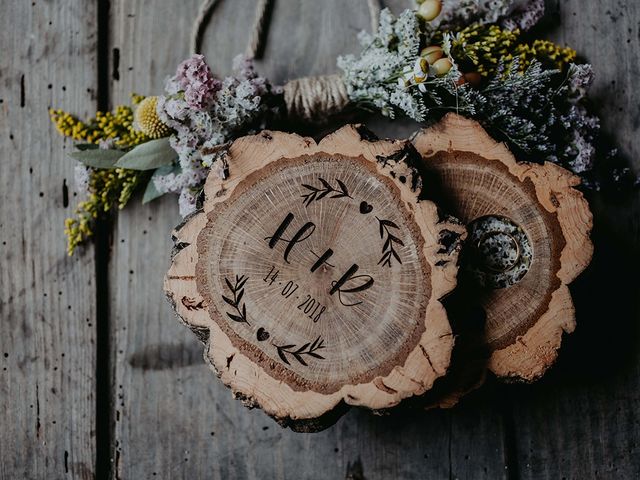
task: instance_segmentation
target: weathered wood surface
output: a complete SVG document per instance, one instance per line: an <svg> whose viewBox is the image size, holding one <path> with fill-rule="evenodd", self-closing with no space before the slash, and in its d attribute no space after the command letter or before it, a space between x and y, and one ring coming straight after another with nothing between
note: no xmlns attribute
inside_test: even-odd
<svg viewBox="0 0 640 480"><path fill-rule="evenodd" d="M62 222L72 211L75 201L73 166L66 156L72 145L53 133L47 111L48 107L61 105L84 116L94 109L97 77L96 60L96 2L66 0L55 3L31 2L3 2L0 8L0 162L0 240L2 251L0 266L0 449L0 478L92 478L96 459L95 419L96 289L93 247L88 248L76 258L66 257Z"/></svg>
<svg viewBox="0 0 640 480"><path fill-rule="evenodd" d="M519 388L508 394L512 401L516 459L521 478L637 478L640 474L640 333L639 283L635 278L640 259L640 196L637 191L633 195L619 197L597 195L590 197L594 218L593 238L595 251L591 266L571 286L576 308L577 327L575 333L565 339L557 367L537 385ZM552 26L549 38L571 45L594 65L596 76L592 97L601 117L604 131L611 135L636 172L640 172L640 144L637 140L640 129L640 97L637 80L640 74L640 3L632 1L615 1L553 0L548 6L561 23L561 27Z"/></svg>
<svg viewBox="0 0 640 480"><path fill-rule="evenodd" d="M179 219L174 197L120 212L114 227L109 262L108 318L110 335L99 342L111 349L109 372L112 411L95 411L96 295L92 247L70 260L65 257L61 222L73 207L72 165L48 122L46 109L50 104L83 114L95 110L97 13L95 3L60 0L53 5L42 1L1 3L0 113L2 242L5 256L0 273L2 336L0 383L0 478L88 478L96 468L95 423L109 414L113 429L100 436L98 448L111 448L113 472L98 471L103 478L365 478L370 479L419 478L637 478L640 473L640 369L637 282L611 280L637 276L640 206L638 197L613 200L594 197L596 251L592 266L571 287L577 310L577 331L566 339L557 364L542 381L530 386L498 386L491 382L450 411L402 413L382 418L354 410L322 434L303 435L279 428L260 411L247 411L206 368L198 342L176 321L162 294L162 277L168 265L169 233ZM634 1L554 0L549 2L563 26L549 25L549 36L572 45L595 65L598 74L594 93L604 126L639 170L639 96L637 92L640 6ZM109 28L109 93L112 105L126 100L132 90L145 94L161 92L163 80L188 53L188 37L200 0L176 2L168 0L111 0L100 16ZM366 0L309 2L276 0L261 72L277 82L303 75L335 72L335 55L357 49L355 33L370 26ZM220 0L204 38L204 50L217 74L228 73L233 55L245 50L255 5L252 0ZM369 123L380 135L405 136L416 128L411 122L390 123L373 119ZM70 206L63 206L62 180L69 186ZM411 0L384 1L397 12ZM25 107L21 107L21 75L25 75Z"/></svg>

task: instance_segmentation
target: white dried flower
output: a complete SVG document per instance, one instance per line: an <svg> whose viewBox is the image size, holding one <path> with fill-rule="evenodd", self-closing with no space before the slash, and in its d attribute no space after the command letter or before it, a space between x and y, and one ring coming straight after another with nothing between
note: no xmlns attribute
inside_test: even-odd
<svg viewBox="0 0 640 480"><path fill-rule="evenodd" d="M197 197L188 189L183 189L180 193L178 201L179 207L179 211L182 217L185 217L196 211L196 205Z"/></svg>
<svg viewBox="0 0 640 480"><path fill-rule="evenodd" d="M115 148L115 143L117 139L115 138L109 138L105 139L100 139L98 142L98 148L104 150L109 150Z"/></svg>

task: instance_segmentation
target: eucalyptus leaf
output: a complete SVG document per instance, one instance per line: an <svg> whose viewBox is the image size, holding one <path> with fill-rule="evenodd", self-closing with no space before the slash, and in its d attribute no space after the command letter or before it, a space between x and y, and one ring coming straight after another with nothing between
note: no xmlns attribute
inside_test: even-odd
<svg viewBox="0 0 640 480"><path fill-rule="evenodd" d="M170 165L177 157L176 152L171 148L168 138L160 138L162 139L153 140L140 144L122 156L116 164L117 167L135 170L152 170L163 166Z"/></svg>
<svg viewBox="0 0 640 480"><path fill-rule="evenodd" d="M166 175L172 173L178 173L182 170L179 165L166 165L168 166L161 167L155 170L148 182L143 195L142 203L144 204L148 203L164 194L158 191L155 186L154 178L160 176Z"/></svg>
<svg viewBox="0 0 640 480"><path fill-rule="evenodd" d="M126 154L124 152L119 150L109 149L88 149L86 150L81 150L73 152L69 155L73 158L81 162L87 166L102 169L106 169L115 168L117 161Z"/></svg>
<svg viewBox="0 0 640 480"><path fill-rule="evenodd" d="M142 200L142 204L146 204L159 197L163 195L163 193L159 192L156 187L152 176L148 182L144 192Z"/></svg>

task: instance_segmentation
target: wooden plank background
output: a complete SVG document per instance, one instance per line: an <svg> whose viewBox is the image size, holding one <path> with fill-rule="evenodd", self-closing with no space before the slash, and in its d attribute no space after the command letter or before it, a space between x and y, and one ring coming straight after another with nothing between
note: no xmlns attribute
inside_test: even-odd
<svg viewBox="0 0 640 480"><path fill-rule="evenodd" d="M96 295L94 255L91 246L75 259L66 257L63 223L76 201L73 178L74 165L65 158L73 145L53 133L47 111L50 106L63 106L84 116L94 110L97 84L97 5L80 0L68 0L60 3L2 2L0 9L0 192L0 240L2 251L0 263L0 367L0 477L9 479L57 477L92 478L96 459L95 421L96 325Z"/></svg>
<svg viewBox="0 0 640 480"><path fill-rule="evenodd" d="M596 257L590 268L573 286L579 321L577 332L566 340L557 367L535 385L498 385L492 382L453 410L376 417L353 409L331 429L306 436L281 429L261 412L246 410L211 374L202 361L202 347L175 319L160 289L170 246L169 231L179 219L174 198L164 198L147 206L133 205L104 227L105 239L70 259L65 255L62 221L74 207L73 162L64 156L72 145L56 135L46 116L49 105L85 115L100 107L126 102L130 93L158 94L165 78L188 53L188 37L201 0L142 0L60 0L53 2L21 0L0 5L0 120L1 172L0 239L4 255L0 272L0 406L0 478L141 478L287 479L524 478L539 479L638 478L640 474L640 343L637 268L640 264L640 196L594 195ZM632 0L550 0L551 16L543 35L573 46L594 64L598 75L592 95L608 132L636 170L640 170L638 135L640 116L637 81L640 76L640 6ZM263 60L258 63L258 70L277 84L299 76L334 72L337 54L357 51L356 32L371 27L366 0L276 0ZM204 52L217 75L229 74L232 56L245 50L256 0L220 0L204 37ZM380 136L406 136L416 128L416 124L371 118L368 122ZM382 1L398 13L413 0Z"/></svg>

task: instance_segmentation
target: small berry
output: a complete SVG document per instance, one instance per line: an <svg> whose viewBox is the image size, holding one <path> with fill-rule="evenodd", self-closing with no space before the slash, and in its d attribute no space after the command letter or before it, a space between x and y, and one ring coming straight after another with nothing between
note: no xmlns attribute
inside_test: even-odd
<svg viewBox="0 0 640 480"><path fill-rule="evenodd" d="M451 61L447 58L442 58L433 63L432 67L436 75L439 76L443 75L449 72L453 65Z"/></svg>
<svg viewBox="0 0 640 480"><path fill-rule="evenodd" d="M442 4L441 0L426 0L422 3L421 3L418 9L417 14L426 21L431 21L435 19L440 13L442 8Z"/></svg>
<svg viewBox="0 0 640 480"><path fill-rule="evenodd" d="M470 85L474 87L478 87L482 81L482 77L479 73L475 72L464 73L463 77Z"/></svg>
<svg viewBox="0 0 640 480"><path fill-rule="evenodd" d="M430 65L436 62L436 61L444 56L443 48L433 45L435 46L429 46L425 48L421 51L420 56L426 59L426 60Z"/></svg>

